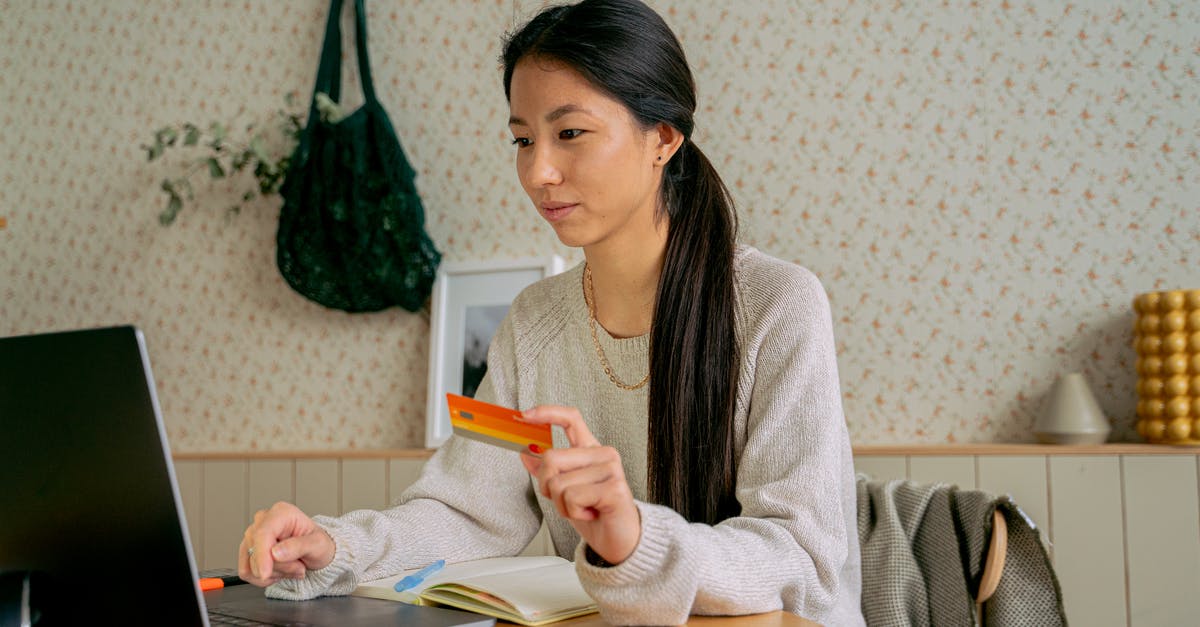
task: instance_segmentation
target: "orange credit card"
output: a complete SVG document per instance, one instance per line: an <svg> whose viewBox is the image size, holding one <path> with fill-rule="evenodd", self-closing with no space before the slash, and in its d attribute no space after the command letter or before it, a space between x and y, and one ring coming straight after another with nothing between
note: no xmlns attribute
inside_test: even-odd
<svg viewBox="0 0 1200 627"><path fill-rule="evenodd" d="M479 401L468 397L447 393L451 424L454 432L459 436L517 451L531 451L536 453L554 448L550 425L536 425L519 420L520 411Z"/></svg>

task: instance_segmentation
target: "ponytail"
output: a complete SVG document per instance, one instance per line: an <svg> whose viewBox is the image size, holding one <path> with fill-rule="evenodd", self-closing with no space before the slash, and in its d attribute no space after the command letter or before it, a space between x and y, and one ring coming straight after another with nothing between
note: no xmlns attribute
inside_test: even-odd
<svg viewBox="0 0 1200 627"><path fill-rule="evenodd" d="M671 507L691 521L712 524L741 513L735 496L734 417L740 356L735 325L734 258L737 224L732 196L709 161L692 141L686 139L664 175L661 198L670 223L666 253L658 289L651 339L649 399L648 484L650 500Z"/></svg>

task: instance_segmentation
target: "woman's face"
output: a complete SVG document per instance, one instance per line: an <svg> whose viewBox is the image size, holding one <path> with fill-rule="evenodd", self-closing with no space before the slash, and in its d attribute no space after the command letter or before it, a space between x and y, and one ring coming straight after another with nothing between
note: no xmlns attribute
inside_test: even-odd
<svg viewBox="0 0 1200 627"><path fill-rule="evenodd" d="M642 130L625 105L594 88L579 72L561 63L527 57L516 64L510 83L510 127L517 151L516 168L522 186L541 215L553 226L561 242L569 246L615 245L617 249L641 245L656 233L655 212L663 165L669 156L662 149L657 129Z"/></svg>

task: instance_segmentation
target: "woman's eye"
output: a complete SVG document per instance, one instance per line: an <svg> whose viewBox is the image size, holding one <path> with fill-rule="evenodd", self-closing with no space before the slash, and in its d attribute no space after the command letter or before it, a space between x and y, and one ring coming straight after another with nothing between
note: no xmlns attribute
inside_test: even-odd
<svg viewBox="0 0 1200 627"><path fill-rule="evenodd" d="M584 131L577 129L567 129L560 132L559 135L560 139L573 139L581 135Z"/></svg>
<svg viewBox="0 0 1200 627"><path fill-rule="evenodd" d="M519 147L526 147L531 145L531 141L527 138L521 137L513 139L512 144Z"/></svg>

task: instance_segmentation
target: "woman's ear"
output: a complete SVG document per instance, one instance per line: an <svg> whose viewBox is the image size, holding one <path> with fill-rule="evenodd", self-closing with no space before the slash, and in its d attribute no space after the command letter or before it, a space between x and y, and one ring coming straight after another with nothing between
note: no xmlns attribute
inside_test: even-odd
<svg viewBox="0 0 1200 627"><path fill-rule="evenodd" d="M656 125L654 134L657 140L656 144L653 148L655 152L655 165L664 166L669 162L672 157L678 150L684 140L683 134L675 128L664 122L661 122Z"/></svg>

